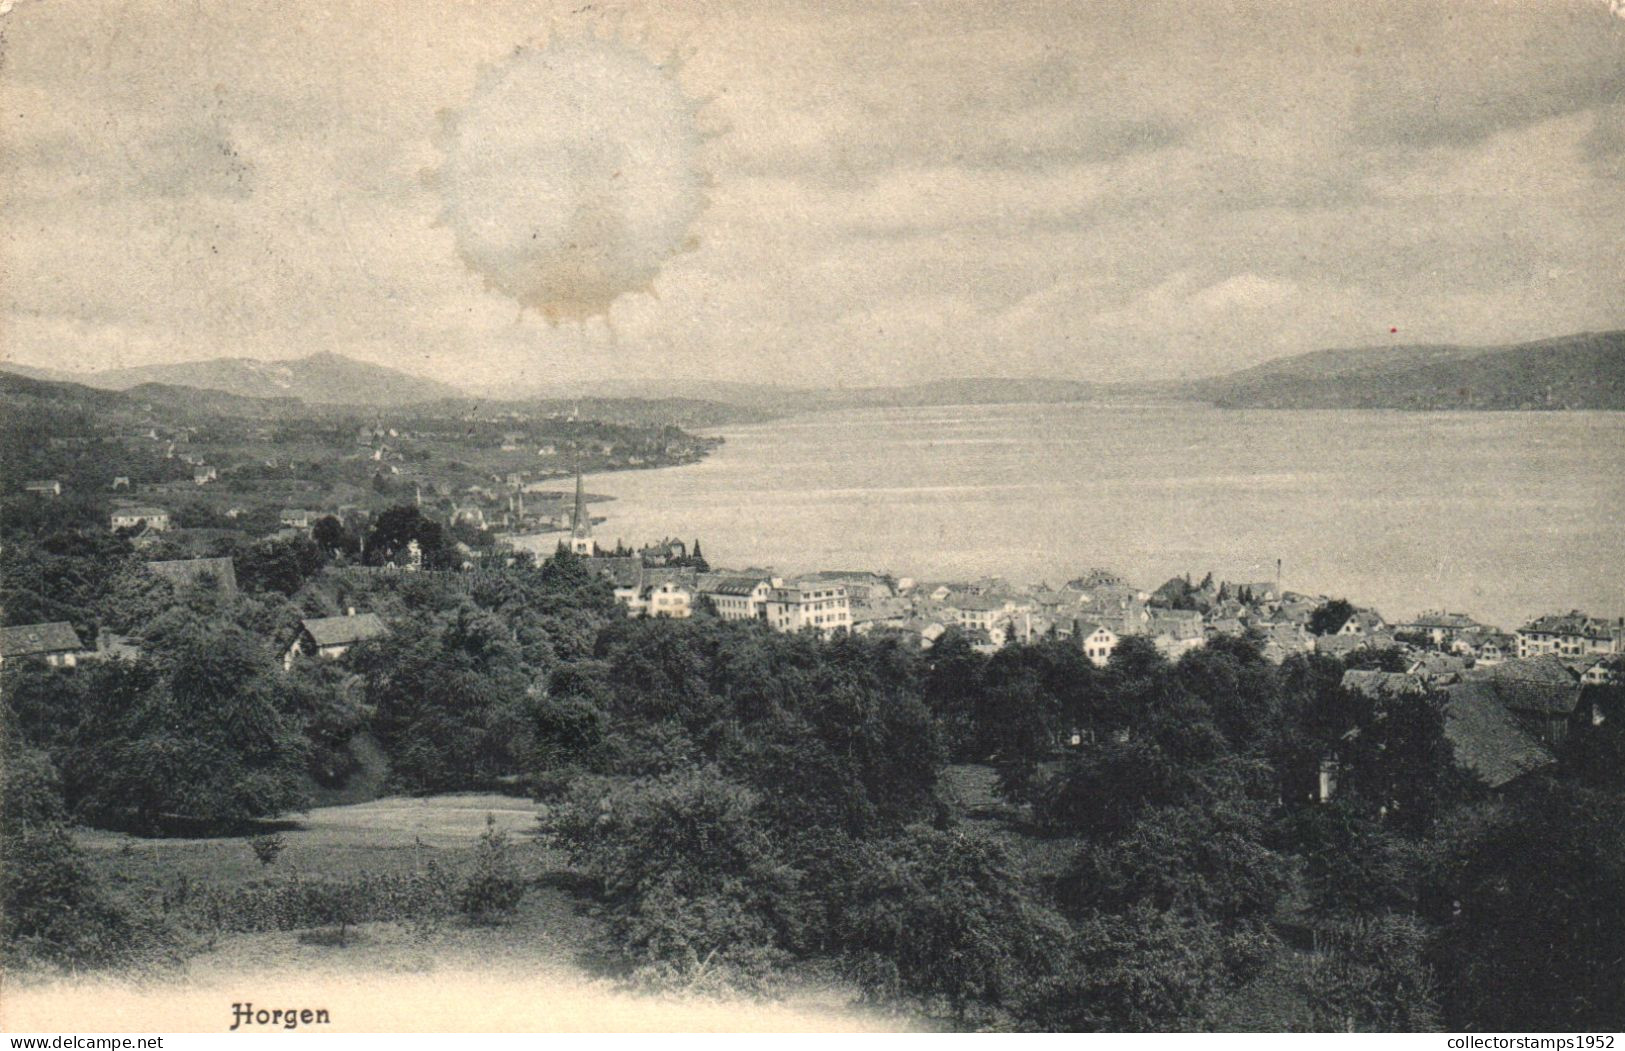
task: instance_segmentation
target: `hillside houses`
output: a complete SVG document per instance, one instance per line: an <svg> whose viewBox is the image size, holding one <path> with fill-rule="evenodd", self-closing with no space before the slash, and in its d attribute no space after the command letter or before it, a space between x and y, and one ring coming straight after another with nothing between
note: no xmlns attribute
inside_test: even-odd
<svg viewBox="0 0 1625 1051"><path fill-rule="evenodd" d="M1073 629L1074 637L1088 659L1098 667L1105 667L1120 641L1120 636L1108 627L1098 622L1080 622Z"/></svg>
<svg viewBox="0 0 1625 1051"><path fill-rule="evenodd" d="M324 516L322 512L299 508L282 509L279 516L279 522L282 528L309 532L317 521Z"/></svg>

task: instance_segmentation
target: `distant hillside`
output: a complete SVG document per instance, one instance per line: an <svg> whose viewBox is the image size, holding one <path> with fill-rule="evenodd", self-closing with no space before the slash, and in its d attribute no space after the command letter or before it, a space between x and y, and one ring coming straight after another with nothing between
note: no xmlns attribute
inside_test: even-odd
<svg viewBox="0 0 1625 1051"><path fill-rule="evenodd" d="M1450 410L1588 409L1625 410L1625 332L1580 334L1514 345L1481 347L1427 346L1326 350L1275 361L1232 374L1184 385L1183 394L1225 407Z"/></svg>
<svg viewBox="0 0 1625 1051"><path fill-rule="evenodd" d="M718 401L675 397L650 398L634 397L542 398L521 400L475 399L467 397L422 403L405 407L405 412L445 417L462 417L497 420L507 417L569 417L635 426L654 425L672 425L682 428L698 428L765 421L777 414Z"/></svg>
<svg viewBox="0 0 1625 1051"><path fill-rule="evenodd" d="M537 394L537 400L554 401L579 398L672 400L724 404L765 416L779 416L802 412L866 407L1028 403L1073 403L1093 400L1103 388L1093 384L1074 380L977 378L940 380L911 385L843 388L803 388L724 381L616 381L568 386Z"/></svg>
<svg viewBox="0 0 1625 1051"><path fill-rule="evenodd" d="M244 397L271 399L295 398L314 405L396 406L439 399L465 396L465 392L446 384L330 353L319 353L300 359L268 361L246 358L222 358L203 361L113 369L81 373L60 372L5 364L3 369L21 375L111 390L125 390L145 384L159 384L219 391Z"/></svg>
<svg viewBox="0 0 1625 1051"><path fill-rule="evenodd" d="M311 415L313 411L295 398L261 399L167 384L147 383L121 391L104 389L73 382L38 379L0 369L0 405L16 408L29 407L62 414L81 413L146 417L155 414L177 417L193 415L269 419Z"/></svg>

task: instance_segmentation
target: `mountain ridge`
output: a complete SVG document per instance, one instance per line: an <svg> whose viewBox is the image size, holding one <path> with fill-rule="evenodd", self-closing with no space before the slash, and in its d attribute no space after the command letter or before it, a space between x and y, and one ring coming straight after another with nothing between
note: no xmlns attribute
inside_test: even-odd
<svg viewBox="0 0 1625 1051"><path fill-rule="evenodd" d="M556 411L572 401L602 409L605 403L646 402L639 412L673 414L700 426L816 411L872 407L919 407L954 404L1085 403L1122 396L1209 402L1227 408L1371 408L1427 410L1472 409L1625 409L1625 331L1581 332L1509 345L1422 344L1323 349L1279 358L1229 373L1193 380L1106 384L1070 379L980 377L858 387L793 387L728 380L609 380L558 384L526 391L470 392L435 380L325 352L286 361L235 358L77 373L0 362L0 371L37 380L124 392L147 391L149 400L174 403L191 390L272 403L294 401L313 407L394 408L502 405ZM725 408L739 410L728 420Z"/></svg>
<svg viewBox="0 0 1625 1051"><path fill-rule="evenodd" d="M1513 344L1470 346L1446 344L1316 351L1263 363L1248 369L1182 385L1181 394L1228 408L1337 408L1433 410L1501 410L1580 409L1625 410L1625 330L1579 333Z"/></svg>
<svg viewBox="0 0 1625 1051"><path fill-rule="evenodd" d="M259 399L295 398L310 405L394 406L453 397L468 397L467 392L451 385L395 369L363 362L332 352L317 352L302 358L269 361L243 357L229 357L179 363L134 366L81 373L4 364L0 368L29 378L77 384L98 389L124 391L149 383L213 391Z"/></svg>

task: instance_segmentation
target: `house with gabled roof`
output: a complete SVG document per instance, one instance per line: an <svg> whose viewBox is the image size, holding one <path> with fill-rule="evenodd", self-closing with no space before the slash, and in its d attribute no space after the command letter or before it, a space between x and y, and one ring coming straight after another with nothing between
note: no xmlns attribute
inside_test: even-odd
<svg viewBox="0 0 1625 1051"><path fill-rule="evenodd" d="M696 584L696 594L709 597L719 619L727 620L748 620L766 618L766 601L773 586L770 574L717 572L701 574Z"/></svg>
<svg viewBox="0 0 1625 1051"><path fill-rule="evenodd" d="M1490 666L1473 668L1462 674L1463 681L1487 683L1500 703L1512 713L1526 730L1549 746L1556 747L1564 740L1579 708L1583 686L1578 675L1553 653L1531 658L1513 660Z"/></svg>
<svg viewBox="0 0 1625 1051"><path fill-rule="evenodd" d="M62 488L60 480L46 480L30 481L25 483L24 490L31 495L54 499L61 496Z"/></svg>
<svg viewBox="0 0 1625 1051"><path fill-rule="evenodd" d="M1456 762L1490 788L1499 790L1529 773L1551 766L1555 761L1551 752L1522 727L1484 680L1446 685L1433 694L1440 701L1444 718L1443 734L1452 747ZM1347 670L1341 681L1342 686L1379 702L1405 696L1427 696L1433 687L1424 676L1369 670Z"/></svg>
<svg viewBox="0 0 1625 1051"><path fill-rule="evenodd" d="M300 629L284 658L284 667L289 669L300 656L337 659L358 643L387 636L390 630L379 616L373 613L357 614L353 609L343 616L304 619L300 623Z"/></svg>
<svg viewBox="0 0 1625 1051"><path fill-rule="evenodd" d="M1423 611L1408 622L1394 626L1397 632L1415 636L1425 636L1435 646L1445 646L1451 644L1458 636L1487 630L1485 626L1475 621L1467 614L1437 610Z"/></svg>
<svg viewBox="0 0 1625 1051"><path fill-rule="evenodd" d="M1079 620L1073 626L1073 636L1087 658L1097 667L1105 667L1120 641L1120 636L1109 627L1100 622Z"/></svg>
<svg viewBox="0 0 1625 1051"><path fill-rule="evenodd" d="M162 532L170 529L171 523L170 513L162 508L150 506L135 506L115 509L110 513L110 528L114 531L142 528L152 532Z"/></svg>
<svg viewBox="0 0 1625 1051"><path fill-rule="evenodd" d="M1583 685L1605 685L1621 681L1625 666L1625 656L1617 655L1590 654L1582 657L1564 658L1564 662L1576 675Z"/></svg>
<svg viewBox="0 0 1625 1051"><path fill-rule="evenodd" d="M1451 744L1458 762L1478 777L1491 789L1501 789L1529 773L1554 765L1555 759L1548 748L1524 729L1491 688L1482 681L1456 683L1445 688L1445 735Z"/></svg>
<svg viewBox="0 0 1625 1051"><path fill-rule="evenodd" d="M39 658L54 666L74 666L87 652L75 629L68 622L48 622L27 625L0 627L0 665L7 661L29 658Z"/></svg>

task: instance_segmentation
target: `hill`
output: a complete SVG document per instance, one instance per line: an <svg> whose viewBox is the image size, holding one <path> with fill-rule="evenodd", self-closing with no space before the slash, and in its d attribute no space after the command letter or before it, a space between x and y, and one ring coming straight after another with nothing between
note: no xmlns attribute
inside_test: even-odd
<svg viewBox="0 0 1625 1051"><path fill-rule="evenodd" d="M314 405L394 406L465 396L464 392L447 384L331 353L317 353L301 359L266 361L249 358L227 358L76 373L60 372L5 364L4 369L18 375L109 390L126 390L148 384L195 388L260 399L296 399Z"/></svg>
<svg viewBox="0 0 1625 1051"><path fill-rule="evenodd" d="M638 380L569 385L536 392L536 401L554 402L573 398L621 401L632 399L719 404L739 408L762 418L805 412L867 407L1029 403L1071 403L1091 401L1104 389L1095 384L1073 380L985 378L948 379L908 385L837 388L805 388L726 381L688 380Z"/></svg>
<svg viewBox="0 0 1625 1051"><path fill-rule="evenodd" d="M0 370L0 402L12 408L31 407L62 413L96 413L110 417L147 418L156 414L173 417L204 416L263 419L313 415L308 406L294 398L256 398L171 384L145 383L123 390L104 389L66 380L39 379L7 370Z"/></svg>
<svg viewBox="0 0 1625 1051"><path fill-rule="evenodd" d="M1224 407L1449 410L1591 409L1625 410L1625 331L1578 334L1520 344L1476 347L1443 345L1325 350L1274 361L1232 374L1183 385L1182 394Z"/></svg>
<svg viewBox="0 0 1625 1051"><path fill-rule="evenodd" d="M676 397L589 397L574 398L539 398L520 400L457 398L416 404L406 407L405 412L441 417L497 421L522 418L543 418L592 420L632 426L672 425L682 428L698 428L765 421L777 414L718 401Z"/></svg>

